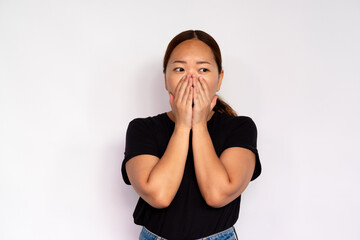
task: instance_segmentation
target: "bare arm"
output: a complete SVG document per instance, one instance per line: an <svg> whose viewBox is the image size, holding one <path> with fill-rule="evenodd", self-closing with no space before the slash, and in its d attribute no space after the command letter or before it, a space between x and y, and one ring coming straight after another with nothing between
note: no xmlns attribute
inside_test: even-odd
<svg viewBox="0 0 360 240"><path fill-rule="evenodd" d="M126 169L129 179L135 190L143 199L155 208L166 208L172 201L180 185L183 175L189 147L189 138L191 126L192 102L192 89L191 82L185 75L179 82L175 90L174 96L170 93L170 102L175 119L175 128L164 154L160 159L152 155L139 155L129 160L126 164Z"/></svg>
<svg viewBox="0 0 360 240"><path fill-rule="evenodd" d="M194 157L195 171L199 187L204 198L209 206L216 207L222 207L229 203L239 196L247 187L251 179L255 166L255 154L251 151L247 149L239 147L234 147L226 149L219 158L216 153L206 126L202 127L198 126L193 129L193 139L192 144Z"/></svg>
<svg viewBox="0 0 360 240"><path fill-rule="evenodd" d="M126 169L131 183L137 193L147 202L155 208L163 208L168 206L173 199L180 185L182 179L189 146L189 135L190 131L179 129L175 129L164 154L160 159L152 155L139 155L129 160L126 164Z"/></svg>
<svg viewBox="0 0 360 240"><path fill-rule="evenodd" d="M211 110L215 106L217 97L210 94L206 81L201 77L195 79L194 100L193 130L192 143L195 171L198 184L202 195L209 206L216 207L220 207L224 206L235 199L245 190L251 179L255 166L255 154L247 149L239 147L232 147L225 150L219 158L216 153L210 136L207 127L207 118Z"/></svg>

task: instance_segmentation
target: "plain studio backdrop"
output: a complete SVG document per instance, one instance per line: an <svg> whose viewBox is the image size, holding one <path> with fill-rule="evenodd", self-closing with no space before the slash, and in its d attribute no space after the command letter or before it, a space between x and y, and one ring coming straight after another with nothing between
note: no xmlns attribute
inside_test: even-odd
<svg viewBox="0 0 360 240"><path fill-rule="evenodd" d="M125 135L128 124L133 118L150 116L171 110L162 72L162 59L168 43L176 34L189 29L201 29L211 34L218 42L222 51L225 76L219 94L241 115L251 116L258 128L258 147L263 169L262 175L248 186L243 194L239 220L235 224L240 240L319 239L335 240L340 239L360 240L360 176L360 30L360 2L356 0L320 1L273 0L245 1L155 1L83 0L50 1L0 0L0 240L31 239L38 240L99 240L137 239L141 228L133 223L132 214L138 198L136 192L122 181L120 168L124 153Z"/></svg>

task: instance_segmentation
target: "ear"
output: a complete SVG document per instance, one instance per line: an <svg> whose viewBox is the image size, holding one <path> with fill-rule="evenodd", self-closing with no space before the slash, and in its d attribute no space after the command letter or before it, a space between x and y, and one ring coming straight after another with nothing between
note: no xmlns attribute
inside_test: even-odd
<svg viewBox="0 0 360 240"><path fill-rule="evenodd" d="M217 91L219 91L222 83L222 81L224 74L224 70L221 70L221 74L220 72L219 77L217 88L216 92Z"/></svg>

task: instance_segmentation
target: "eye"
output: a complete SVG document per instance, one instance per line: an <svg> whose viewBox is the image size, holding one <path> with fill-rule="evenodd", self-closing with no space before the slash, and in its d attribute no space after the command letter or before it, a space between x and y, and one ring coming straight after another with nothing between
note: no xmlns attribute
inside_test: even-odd
<svg viewBox="0 0 360 240"><path fill-rule="evenodd" d="M210 71L206 68L202 68L201 67L200 72L207 72Z"/></svg>
<svg viewBox="0 0 360 240"><path fill-rule="evenodd" d="M173 70L179 72L185 71L184 70L184 69L180 67L178 67Z"/></svg>

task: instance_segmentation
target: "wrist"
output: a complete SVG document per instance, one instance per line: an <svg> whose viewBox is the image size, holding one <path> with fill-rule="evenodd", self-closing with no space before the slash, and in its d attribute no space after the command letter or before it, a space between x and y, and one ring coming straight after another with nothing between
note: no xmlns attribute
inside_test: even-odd
<svg viewBox="0 0 360 240"><path fill-rule="evenodd" d="M200 123L194 124L192 127L192 131L195 132L201 132L206 131L206 132L208 131L207 126L207 122L202 122Z"/></svg>
<svg viewBox="0 0 360 240"><path fill-rule="evenodd" d="M183 132L185 133L190 132L191 128L191 127L181 124L175 124L174 132Z"/></svg>

